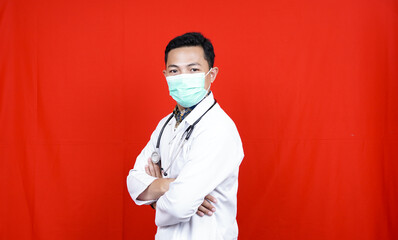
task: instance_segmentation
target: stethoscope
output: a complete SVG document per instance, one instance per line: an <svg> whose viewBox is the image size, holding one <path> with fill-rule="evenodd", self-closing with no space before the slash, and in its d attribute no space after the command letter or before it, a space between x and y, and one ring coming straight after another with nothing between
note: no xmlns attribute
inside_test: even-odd
<svg viewBox="0 0 398 240"><path fill-rule="evenodd" d="M181 137L181 140L179 146L177 147L177 151L174 157L171 158L171 160L174 161L180 152L184 144L190 137L196 125L209 110L213 108L213 106L218 102L214 99L214 103L207 109L205 113L200 117L191 125L185 130ZM162 127L158 137L155 151L152 153L151 158L153 163L161 165L160 164L161 159L160 154L160 150L159 150L161 138L164 130L166 126L169 122L174 116L173 112ZM163 171L163 175L166 176L168 175L167 172L171 166L173 162L172 162L171 162L167 168ZM185 140L184 138L183 140L184 136L185 134ZM163 168L160 169L163 170Z"/></svg>

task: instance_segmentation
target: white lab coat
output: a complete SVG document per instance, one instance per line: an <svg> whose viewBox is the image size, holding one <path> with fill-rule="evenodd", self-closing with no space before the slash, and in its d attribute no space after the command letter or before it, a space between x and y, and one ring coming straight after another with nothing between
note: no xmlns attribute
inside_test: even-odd
<svg viewBox="0 0 398 240"><path fill-rule="evenodd" d="M217 103L201 120L194 129L190 138L184 145L179 155L173 160L182 135L189 125L193 124L215 101L212 93L200 102L175 130L176 119L172 118L165 128L161 139L160 148L162 166L165 170L171 164L166 176L177 179L169 185L169 190L157 200L157 205L155 222L158 227L155 240L224 240L237 239L238 233L238 227L236 222L238 177L239 166L244 156L241 139L234 123ZM127 180L127 184L130 195L137 205L149 204L155 201L141 201L136 198L156 179L144 173L147 160L155 149L160 130L169 116L161 120L152 135L150 140L137 158L134 167L129 173ZM218 202L214 204L216 211L212 216L199 216L195 213L207 194L214 196Z"/></svg>

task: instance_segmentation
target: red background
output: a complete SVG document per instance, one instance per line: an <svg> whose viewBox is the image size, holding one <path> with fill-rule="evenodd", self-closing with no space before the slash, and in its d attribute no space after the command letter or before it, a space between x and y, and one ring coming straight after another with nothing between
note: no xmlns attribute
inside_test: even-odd
<svg viewBox="0 0 398 240"><path fill-rule="evenodd" d="M162 71L165 46L170 39L187 31L201 31L212 40L220 73L212 88L219 103L236 123L242 138L246 155L241 167L238 200L238 220L241 239L306 240L318 239L398 240L398 3L392 0L330 0L204 1L51 0L1 0L0 8L0 239L152 239L155 233L154 212L148 207L137 207L129 197L125 182L129 170L160 119L172 110L173 106Z"/></svg>

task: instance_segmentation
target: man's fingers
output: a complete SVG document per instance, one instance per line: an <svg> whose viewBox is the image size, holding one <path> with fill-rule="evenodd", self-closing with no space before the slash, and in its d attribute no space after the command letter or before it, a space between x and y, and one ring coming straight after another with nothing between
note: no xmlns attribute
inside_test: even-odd
<svg viewBox="0 0 398 240"><path fill-rule="evenodd" d="M212 204L205 199L202 204L201 206L207 210L208 211L216 212L215 211L216 209L215 208Z"/></svg>
<svg viewBox="0 0 398 240"><path fill-rule="evenodd" d="M156 175L153 164L151 160L152 159L148 159L148 166L150 174L148 174L154 177L156 177Z"/></svg>
<svg viewBox="0 0 398 240"><path fill-rule="evenodd" d="M212 216L216 209L211 203L216 203L217 201L214 197L209 194L209 195L206 196L202 204L198 209L196 213L197 215L201 216L201 217L205 215Z"/></svg>
<svg viewBox="0 0 398 240"><path fill-rule="evenodd" d="M160 168L158 164L153 164L155 172L157 178L162 178L161 172Z"/></svg>
<svg viewBox="0 0 398 240"><path fill-rule="evenodd" d="M201 211L198 210L196 213L198 216L203 217L205 214Z"/></svg>
<svg viewBox="0 0 398 240"><path fill-rule="evenodd" d="M202 204L198 209L198 212L201 212L209 216L213 215L213 211L211 211L203 206Z"/></svg>
<svg viewBox="0 0 398 240"><path fill-rule="evenodd" d="M162 176L160 168L158 164L154 164L150 158L148 160L148 165L145 166L145 169L146 173L154 177L161 178L162 178Z"/></svg>
<svg viewBox="0 0 398 240"><path fill-rule="evenodd" d="M217 203L217 199L213 197L213 196L209 194L210 195L208 195L204 198L214 203Z"/></svg>

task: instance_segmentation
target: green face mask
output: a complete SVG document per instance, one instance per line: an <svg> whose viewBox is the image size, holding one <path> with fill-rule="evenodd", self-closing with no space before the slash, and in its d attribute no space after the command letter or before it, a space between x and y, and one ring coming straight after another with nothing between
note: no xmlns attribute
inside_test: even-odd
<svg viewBox="0 0 398 240"><path fill-rule="evenodd" d="M206 95L209 89L206 90L204 87L205 85L205 78L210 71L207 74L203 73L182 74L171 76L166 77L169 89L170 96L179 104L183 107L187 108L195 105L201 101Z"/></svg>

